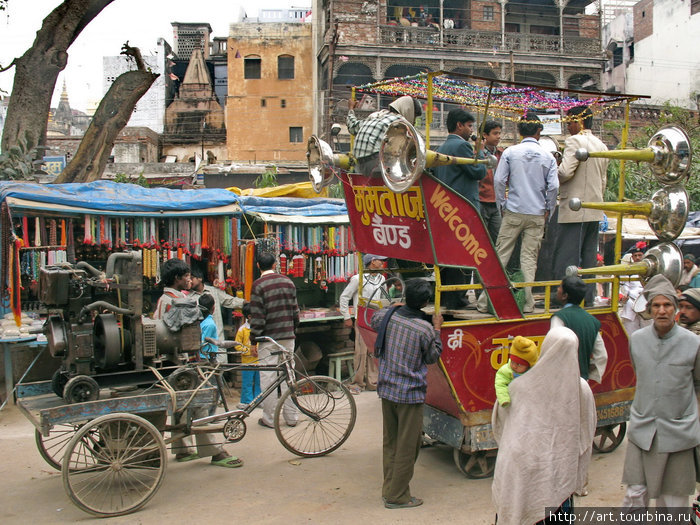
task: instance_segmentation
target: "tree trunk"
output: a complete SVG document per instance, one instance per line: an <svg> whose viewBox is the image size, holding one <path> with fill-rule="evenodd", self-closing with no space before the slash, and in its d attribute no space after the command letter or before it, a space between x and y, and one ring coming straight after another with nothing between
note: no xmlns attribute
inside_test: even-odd
<svg viewBox="0 0 700 525"><path fill-rule="evenodd" d="M86 132L74 157L54 182L58 183L79 182L88 182L100 179L110 155L115 140L130 118L138 101L148 90L158 76L144 69L123 73L116 79L102 100Z"/></svg>
<svg viewBox="0 0 700 525"><path fill-rule="evenodd" d="M33 44L21 57L14 60L15 71L14 82L6 116L2 139L1 150L6 151L28 133L33 141L41 145L45 144L47 124L51 101L59 73L65 68L68 58L67 50L86 26L108 5L115 0L65 0L45 18Z"/></svg>

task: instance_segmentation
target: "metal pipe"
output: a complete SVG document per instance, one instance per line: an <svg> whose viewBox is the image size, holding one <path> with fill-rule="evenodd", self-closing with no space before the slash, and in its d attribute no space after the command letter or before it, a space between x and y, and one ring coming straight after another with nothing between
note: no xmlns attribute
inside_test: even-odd
<svg viewBox="0 0 700 525"><path fill-rule="evenodd" d="M104 276L103 272L94 267L88 263L84 261L80 261L75 265L76 269L84 269L94 276L100 278Z"/></svg>
<svg viewBox="0 0 700 525"><path fill-rule="evenodd" d="M120 308L109 303L105 301L97 301L83 307L79 313L78 322L82 323L89 312L97 309L98 308L104 308L104 309L114 313L126 315L134 315L134 311L132 309L124 308Z"/></svg>
<svg viewBox="0 0 700 525"><path fill-rule="evenodd" d="M112 278L114 274L114 270L117 260L123 259L128 260L141 259L141 252L132 251L128 252L113 253L109 256L107 261L105 273L107 278Z"/></svg>

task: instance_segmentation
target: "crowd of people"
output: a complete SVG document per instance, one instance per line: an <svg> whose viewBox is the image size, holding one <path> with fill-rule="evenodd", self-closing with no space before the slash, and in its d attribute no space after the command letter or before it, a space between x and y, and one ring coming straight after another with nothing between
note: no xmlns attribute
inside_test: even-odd
<svg viewBox="0 0 700 525"><path fill-rule="evenodd" d="M516 336L510 345L508 362L496 372L494 384L497 398L492 417L493 432L499 446L492 489L499 523L534 524L546 519L545 509L557 509L558 517L572 510L574 498L588 493L588 472L596 423L596 408L589 382L601 382L607 363L607 354L600 330L600 322L583 308L588 287L579 277L567 276L555 292L564 307L552 316L550 329L540 346L526 337ZM630 352L638 383L630 414L627 451L621 479L628 487L622 507L632 510L646 508L652 498L660 507L687 507L700 469L696 468L695 450L700 444L700 432L695 385L700 383L700 288L686 288L680 293L663 275L654 275L638 294L645 298L649 324L636 330L630 337ZM382 405L383 465L382 502L388 510L420 506L423 501L411 493L410 484L422 442L423 410L427 388L427 366L440 358L442 316L422 313L433 295L432 283L418 277L404 283L404 303L379 310L370 319L377 336L375 346L369 350L363 343L358 347L366 364L358 368L352 384L376 391ZM220 302L243 308L246 318L236 338L248 348L261 336L270 336L292 352L299 318L295 287L289 278L276 272L274 254L263 253L256 258L260 276L253 284L250 304L227 296ZM182 300L194 295L203 314L202 337L218 338L215 295L207 293L199 281L193 293L189 293L193 280L188 265L174 258L163 266L164 290L153 315L163 317ZM174 444L177 462L209 457L213 465L235 468L244 463L210 440L210 434L196 434L196 444L186 439ZM384 257L366 254L364 265L375 272L366 274L362 292L382 286ZM243 392L249 397L275 379L263 372L258 379L244 379ZM250 357L262 364L277 364L279 358L264 341ZM258 424L272 428L272 411L277 399L271 395ZM349 287L342 305L350 325L349 300L357 305L357 286ZM292 404L283 410L285 424L296 426L298 411ZM211 359L205 345L199 359ZM369 363L379 366L372 378Z"/></svg>

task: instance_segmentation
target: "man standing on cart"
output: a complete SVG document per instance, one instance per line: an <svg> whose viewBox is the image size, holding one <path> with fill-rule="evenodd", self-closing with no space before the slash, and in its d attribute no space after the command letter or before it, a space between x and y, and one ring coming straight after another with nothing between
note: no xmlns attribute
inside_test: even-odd
<svg viewBox="0 0 700 525"><path fill-rule="evenodd" d="M267 252L257 255L257 264L261 274L252 286L250 305L250 341L254 343L262 336L270 337L285 348L292 355L295 348L295 330L299 323L299 311L294 283L286 276L275 272L276 259L274 254ZM276 393L267 396L262 404L263 416L257 421L261 426L274 428L274 412L278 399L288 389L284 382ZM261 340L258 344L258 363L263 366L275 366L283 362L288 356L272 354L279 348L269 341ZM299 413L290 400L283 410L283 416L288 426L296 425ZM260 371L260 387L263 392L275 382L277 373L273 371Z"/></svg>
<svg viewBox="0 0 700 525"><path fill-rule="evenodd" d="M353 147L353 155L357 160L357 167L359 172L367 176L381 176L381 167L379 157L380 146L388 128L394 122L405 118L412 126L417 117L421 116L422 110L419 101L409 96L402 96L390 103L388 109L384 109L371 113L366 119L361 120L356 117L354 111L357 101L353 100L349 101L349 109L346 121L349 133L355 136Z"/></svg>
<svg viewBox="0 0 700 525"><path fill-rule="evenodd" d="M575 197L587 202L602 202L606 183L607 166L610 160L603 158L591 158L584 162L577 160L574 153L581 148L591 152L600 152L609 150L604 143L591 132L593 117L589 106L577 106L567 111L567 129L571 135L566 141L561 164L558 168L560 204L556 212L558 225L554 248L554 279L565 278L566 268L571 265L581 268L593 268L597 263L599 222L603 217L603 211L583 208L577 211L570 210L568 203L570 199ZM584 304L588 307L593 305L595 294L595 285L588 285Z"/></svg>
<svg viewBox="0 0 700 525"><path fill-rule="evenodd" d="M546 223L556 204L557 191L559 186L556 162L553 156L537 142L543 127L538 116L529 112L518 124L518 130L523 139L520 143L510 147L504 151L494 176L494 183L498 205L502 212L503 218L496 245L496 251L503 267L507 265L518 239L522 235L522 241L520 257L520 267L525 282L534 282L539 251ZM530 313L534 311L534 301L531 288L526 288L523 313ZM488 311L486 294L482 294L477 303L477 309L484 314Z"/></svg>
<svg viewBox="0 0 700 525"><path fill-rule="evenodd" d="M482 164L457 164L434 167L435 177L467 200L480 212L479 191L479 183L486 175L486 166ZM472 135L475 117L464 109L458 108L449 111L447 118L447 129L449 133L444 143L438 148L437 152L454 157L473 158L474 154L473 148L469 141ZM471 271L464 272L461 268L446 267L441 269L441 277L444 285L468 284L471 280ZM444 309L457 310L466 307L467 301L464 291L444 292L442 305ZM479 152L478 158L483 158L483 153Z"/></svg>

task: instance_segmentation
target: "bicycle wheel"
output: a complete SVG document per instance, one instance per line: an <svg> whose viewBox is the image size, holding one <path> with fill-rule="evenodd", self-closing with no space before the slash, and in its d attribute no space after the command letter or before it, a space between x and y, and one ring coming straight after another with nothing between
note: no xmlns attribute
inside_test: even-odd
<svg viewBox="0 0 700 525"><path fill-rule="evenodd" d="M67 445L62 464L62 476L65 489L72 501L81 509L96 516L119 516L138 510L150 500L157 491L164 477L166 462L166 448L160 433L151 423L136 415L117 413L99 417L81 427Z"/></svg>
<svg viewBox="0 0 700 525"><path fill-rule="evenodd" d="M48 437L44 437L39 430L35 430L35 439L37 447L42 458L52 467L57 470L61 470L61 463L67 444L79 428L79 425L65 424L58 424L51 429Z"/></svg>
<svg viewBox="0 0 700 525"><path fill-rule="evenodd" d="M322 456L335 450L346 441L354 427L356 416L356 406L353 397L345 386L335 379L324 376L312 376L301 380L283 394L278 402L274 417L274 425L277 438L286 449L299 456L308 457ZM284 423L283 410L285 403L293 402L298 409L298 421L293 427Z"/></svg>

